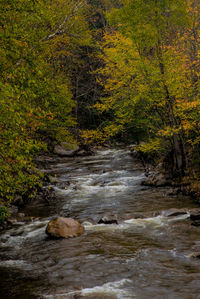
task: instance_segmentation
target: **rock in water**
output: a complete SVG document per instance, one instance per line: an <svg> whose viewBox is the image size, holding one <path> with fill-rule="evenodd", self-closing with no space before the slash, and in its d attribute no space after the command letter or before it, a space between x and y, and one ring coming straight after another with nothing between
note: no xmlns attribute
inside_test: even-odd
<svg viewBox="0 0 200 299"><path fill-rule="evenodd" d="M77 221L71 218L58 217L48 222L46 229L46 234L51 237L56 238L67 238L76 237L82 235L84 231L84 227Z"/></svg>
<svg viewBox="0 0 200 299"><path fill-rule="evenodd" d="M165 174L161 173L153 173L152 175L148 176L145 180L141 182L142 185L147 186L160 187L172 185L170 184L172 183L170 179L165 176Z"/></svg>
<svg viewBox="0 0 200 299"><path fill-rule="evenodd" d="M166 217L171 217L180 216L188 214L187 211L188 210L183 209L179 209L173 208L162 212L162 215Z"/></svg>
<svg viewBox="0 0 200 299"><path fill-rule="evenodd" d="M102 217L98 222L98 224L118 224L118 219L117 221L116 216L110 215L109 215Z"/></svg>
<svg viewBox="0 0 200 299"><path fill-rule="evenodd" d="M189 257L192 258L200 259L200 252L194 252L190 254Z"/></svg>
<svg viewBox="0 0 200 299"><path fill-rule="evenodd" d="M199 220L200 220L200 210L198 209L191 211L190 214L190 219L192 220L196 220L194 221Z"/></svg>
<svg viewBox="0 0 200 299"><path fill-rule="evenodd" d="M61 157L73 157L75 152L75 151L70 149L66 149L62 146L60 145L56 145L54 148L54 153Z"/></svg>

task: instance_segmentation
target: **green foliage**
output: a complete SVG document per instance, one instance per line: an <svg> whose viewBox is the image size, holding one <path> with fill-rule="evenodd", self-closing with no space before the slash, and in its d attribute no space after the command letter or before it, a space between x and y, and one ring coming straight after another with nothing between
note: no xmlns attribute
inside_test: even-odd
<svg viewBox="0 0 200 299"><path fill-rule="evenodd" d="M75 105L72 93L71 77L72 61L76 59L74 53L83 46L90 44L91 37L85 17L87 9L86 2L82 1L47 0L35 1L7 0L0 3L0 70L1 74L0 85L0 200L2 204L7 205L15 199L16 195L25 198L33 197L36 191L41 185L42 174L35 169L33 159L39 152L47 150L47 145L50 141L55 143L63 141L75 141L69 129L75 125L75 120L71 113Z"/></svg>
<svg viewBox="0 0 200 299"><path fill-rule="evenodd" d="M0 206L0 222L6 220L9 216L8 208L4 206Z"/></svg>
<svg viewBox="0 0 200 299"><path fill-rule="evenodd" d="M148 153L153 154L157 152L161 151L162 148L161 141L160 139L153 139L155 140L151 140L146 143L142 143L136 148L140 151L144 153Z"/></svg>
<svg viewBox="0 0 200 299"><path fill-rule="evenodd" d="M168 147L168 143L163 141L161 138L155 138L153 139L147 140L146 142L142 142L134 149L137 150L145 159L145 160L151 163L153 162L156 163L163 160L163 158L165 158L167 154Z"/></svg>
<svg viewBox="0 0 200 299"><path fill-rule="evenodd" d="M41 185L42 176L36 169L33 162L35 156L42 151L46 151L55 144L64 141L72 143L79 138L88 144L99 144L115 137L132 139L129 141L140 143L139 150L149 157L164 155L172 157L172 165L182 175L189 164L196 173L200 170L199 161L200 127L199 122L200 108L200 75L199 71L200 61L200 30L198 14L200 10L199 1L165 0L94 0L42 0L36 1L6 0L0 2L0 70L1 74L0 85L0 198L2 218L6 215L6 207L18 197L25 198L33 197L36 191ZM74 128L83 130L78 138L72 134Z"/></svg>

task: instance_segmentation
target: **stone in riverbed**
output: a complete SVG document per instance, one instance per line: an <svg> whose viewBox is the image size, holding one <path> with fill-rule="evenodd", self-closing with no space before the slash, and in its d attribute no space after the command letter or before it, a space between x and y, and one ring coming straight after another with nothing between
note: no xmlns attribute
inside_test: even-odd
<svg viewBox="0 0 200 299"><path fill-rule="evenodd" d="M84 231L84 227L77 221L71 218L58 217L48 222L46 229L46 234L51 237L56 238L67 238L76 237L82 235Z"/></svg>
<svg viewBox="0 0 200 299"><path fill-rule="evenodd" d="M75 150L71 149L67 149L63 146L59 145L56 145L54 148L54 153L61 157L73 157L75 152Z"/></svg>
<svg viewBox="0 0 200 299"><path fill-rule="evenodd" d="M183 209L179 209L173 208L162 212L162 215L166 217L172 217L179 216L187 214L187 210Z"/></svg>
<svg viewBox="0 0 200 299"><path fill-rule="evenodd" d="M118 220L117 220L116 216L112 215L108 215L103 217L98 221L98 224L118 224Z"/></svg>
<svg viewBox="0 0 200 299"><path fill-rule="evenodd" d="M140 183L145 186L160 187L170 186L172 182L171 181L170 179L165 176L165 174L161 173L154 173L152 174L147 178Z"/></svg>

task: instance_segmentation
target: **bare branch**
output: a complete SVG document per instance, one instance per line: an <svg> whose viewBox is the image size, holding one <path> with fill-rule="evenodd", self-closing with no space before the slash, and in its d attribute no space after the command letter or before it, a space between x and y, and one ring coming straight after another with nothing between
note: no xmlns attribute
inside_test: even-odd
<svg viewBox="0 0 200 299"><path fill-rule="evenodd" d="M51 34L41 40L41 41L45 41L53 39L56 36L64 34L67 30L68 28L66 27L67 23L77 12L77 11L86 5L86 2L84 0L80 0L76 2L72 8L70 15L66 15L63 22L61 23L54 33Z"/></svg>

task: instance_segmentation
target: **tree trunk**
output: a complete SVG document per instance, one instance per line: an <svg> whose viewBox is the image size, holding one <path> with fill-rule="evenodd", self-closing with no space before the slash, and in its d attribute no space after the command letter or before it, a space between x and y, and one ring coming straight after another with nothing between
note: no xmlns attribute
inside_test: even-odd
<svg viewBox="0 0 200 299"><path fill-rule="evenodd" d="M168 113L169 123L173 133L172 138L172 144L173 156L172 154L173 159L172 164L173 162L173 168L172 168L174 171L173 175L183 176L185 172L186 164L186 159L185 148L183 140L183 136L181 136L181 133L176 133L174 130L178 127L178 123L175 117L173 103L174 99L171 98L169 92L167 85L163 82L166 95ZM164 76L165 72L164 68L164 64L161 62L161 58L160 53L158 53L158 57L160 61L159 64L161 75Z"/></svg>

